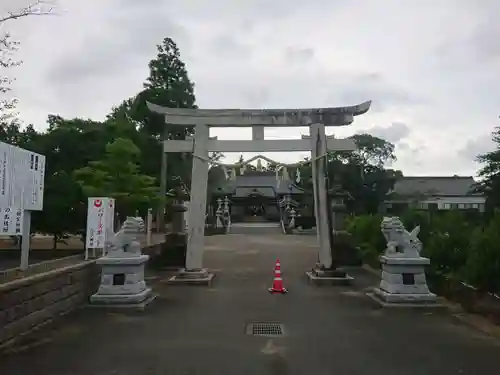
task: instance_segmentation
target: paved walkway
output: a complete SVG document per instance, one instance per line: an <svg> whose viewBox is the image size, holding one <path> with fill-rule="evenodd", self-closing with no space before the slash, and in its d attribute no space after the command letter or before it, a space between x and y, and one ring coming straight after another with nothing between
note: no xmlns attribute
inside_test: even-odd
<svg viewBox="0 0 500 375"><path fill-rule="evenodd" d="M143 315L110 314L101 310L87 309L73 315L59 328L46 338L47 343L0 360L0 374L5 375L64 375L115 375L212 374L216 375L273 374L328 375L343 374L404 375L499 374L500 343L458 323L449 316L419 312L386 310L376 307L364 296L363 289L374 282L373 277L360 271L351 273L357 278L353 287L315 287L308 284L302 273L316 261L315 236L251 236L233 235L206 237L205 263L218 273L212 288L166 286L162 277L153 285L160 297L154 306ZM245 335L246 323L263 321L282 322L285 327L285 337L271 339ZM285 282L290 291L289 295L269 295L267 289L271 284L274 262L280 257Z"/></svg>

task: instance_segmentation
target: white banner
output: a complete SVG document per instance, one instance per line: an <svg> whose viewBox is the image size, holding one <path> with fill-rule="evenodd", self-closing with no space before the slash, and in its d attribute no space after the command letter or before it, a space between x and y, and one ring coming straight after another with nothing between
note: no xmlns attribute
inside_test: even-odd
<svg viewBox="0 0 500 375"><path fill-rule="evenodd" d="M6 208L0 208L0 214L2 219L0 229L0 235L21 235L22 229L23 216L23 212L22 208L18 208L14 209L8 207Z"/></svg>
<svg viewBox="0 0 500 375"><path fill-rule="evenodd" d="M107 239L114 234L114 217L115 201L113 198L99 197L92 197L88 199L88 207L86 239L86 248L89 249L104 248L104 244Z"/></svg>

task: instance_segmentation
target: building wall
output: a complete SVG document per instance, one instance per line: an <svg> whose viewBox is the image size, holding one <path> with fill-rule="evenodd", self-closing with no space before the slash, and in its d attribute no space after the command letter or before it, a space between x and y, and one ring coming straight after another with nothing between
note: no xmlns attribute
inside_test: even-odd
<svg viewBox="0 0 500 375"><path fill-rule="evenodd" d="M477 209L481 212L484 212L484 207L486 198L481 196L458 196L454 197L438 197L428 198L419 202L418 207L423 209L427 209L430 204L437 204L437 209L443 210L452 209Z"/></svg>
<svg viewBox="0 0 500 375"><path fill-rule="evenodd" d="M484 211L485 198L476 196L466 196L462 197L444 197L433 199L427 199L421 202L420 203L422 208L427 208L429 203L437 203L438 209L442 210L451 209L477 209L481 212L485 212Z"/></svg>
<svg viewBox="0 0 500 375"><path fill-rule="evenodd" d="M8 345L21 336L28 334L37 328L45 325L87 303L89 296L96 291L99 280L99 270L94 261L83 261L83 262L29 277L8 282L0 285L0 347Z"/></svg>

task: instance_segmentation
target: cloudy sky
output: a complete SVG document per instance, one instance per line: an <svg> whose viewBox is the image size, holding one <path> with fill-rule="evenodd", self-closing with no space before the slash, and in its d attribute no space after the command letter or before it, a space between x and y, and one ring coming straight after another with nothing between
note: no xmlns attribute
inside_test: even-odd
<svg viewBox="0 0 500 375"><path fill-rule="evenodd" d="M137 93L148 74L147 64L156 54L155 45L168 35L177 42L191 78L195 82L197 102L200 108L285 108L354 105L366 100L373 100L372 109L348 127L330 129L328 133L345 136L364 130L397 144L398 162L394 165L408 175L475 175L478 165L473 161L476 154L492 149L490 133L498 123L500 90L500 25L497 21L500 5L499 0L307 0L210 0L57 0L56 16L27 18L4 25L21 43L19 56L25 63L15 70L14 92L20 101L19 109L23 120L43 130L48 113L69 117L102 119L112 106ZM215 129L211 133L225 139L251 139L251 130ZM307 129L267 129L266 138L299 138ZM1 0L0 10L19 8L27 0ZM304 155L290 154L268 155L280 161L296 161Z"/></svg>

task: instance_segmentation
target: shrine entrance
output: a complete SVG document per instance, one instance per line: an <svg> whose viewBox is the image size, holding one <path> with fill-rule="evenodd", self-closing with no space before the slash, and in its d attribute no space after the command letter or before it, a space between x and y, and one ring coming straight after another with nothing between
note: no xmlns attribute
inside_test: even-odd
<svg viewBox="0 0 500 375"><path fill-rule="evenodd" d="M248 199L247 205L245 208L245 215L246 221L266 221L266 213L264 204L260 196L249 196Z"/></svg>
<svg viewBox="0 0 500 375"><path fill-rule="evenodd" d="M372 102L368 101L358 105L345 107L302 109L246 110L232 109L210 110L194 109L168 108L147 102L147 106L151 111L164 115L166 123L195 127L194 137L190 137L184 140L164 140L164 153L173 152L193 152L192 176L188 217L188 236L186 256L186 268L175 278L175 282L199 283L210 282L214 275L203 267L204 235L205 221L207 210L207 186L209 164L214 162L209 157L209 152L282 152L307 151L311 152L312 178L314 194L314 209L317 226L317 236L319 244L318 261L312 272L306 272L311 280L321 278L348 281L352 279L343 271L338 269L334 261L332 245L333 232L330 203L328 199L328 182L326 172L326 157L329 151L352 151L356 149L353 139L339 139L325 134L325 126L343 126L351 124L355 116L365 114L369 109ZM252 127L252 140L221 140L209 136L209 126L222 127ZM279 127L309 127L309 135L305 135L300 139L280 139L266 140L264 136L264 126ZM263 212L259 204L253 204L250 209L253 215ZM162 177L167 174L162 169Z"/></svg>
<svg viewBox="0 0 500 375"><path fill-rule="evenodd" d="M265 213L264 205L257 201L258 202L251 202L249 206L247 206L246 211L246 216L257 217L264 217Z"/></svg>

